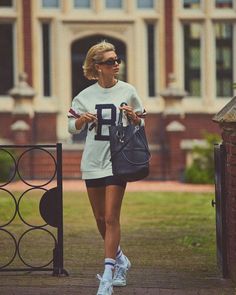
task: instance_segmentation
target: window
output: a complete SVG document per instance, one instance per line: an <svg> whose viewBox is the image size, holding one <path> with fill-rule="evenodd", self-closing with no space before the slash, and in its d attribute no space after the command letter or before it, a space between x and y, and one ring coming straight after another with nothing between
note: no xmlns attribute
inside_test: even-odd
<svg viewBox="0 0 236 295"><path fill-rule="evenodd" d="M0 7L12 7L13 5L12 0L0 0Z"/></svg>
<svg viewBox="0 0 236 295"><path fill-rule="evenodd" d="M228 97L233 95L233 85L232 87L233 81L233 29L232 24L228 23L216 23L215 25L216 59L216 79L217 97Z"/></svg>
<svg viewBox="0 0 236 295"><path fill-rule="evenodd" d="M91 6L91 0L74 0L74 7L77 8L90 8Z"/></svg>
<svg viewBox="0 0 236 295"><path fill-rule="evenodd" d="M231 0L215 0L215 7L218 8L233 8L233 1Z"/></svg>
<svg viewBox="0 0 236 295"><path fill-rule="evenodd" d="M61 1L57 0L42 0L42 7L47 8L59 8L60 3L59 2Z"/></svg>
<svg viewBox="0 0 236 295"><path fill-rule="evenodd" d="M197 96L197 97L201 96L201 70L200 72L201 64L201 42L200 38L201 34L201 25L197 23L193 23L189 24L184 24L184 54L185 84L185 88L188 92L190 96Z"/></svg>
<svg viewBox="0 0 236 295"><path fill-rule="evenodd" d="M5 24L1 23L3 24L0 24L0 82L1 80L0 87L0 95L6 95L9 90L13 87L14 82L13 63L14 63L13 56L13 26L14 25L5 23Z"/></svg>
<svg viewBox="0 0 236 295"><path fill-rule="evenodd" d="M50 24L48 23L42 23L42 47L43 71L43 95L46 96L50 96L51 94L51 78L50 80L51 72L51 68L50 49Z"/></svg>
<svg viewBox="0 0 236 295"><path fill-rule="evenodd" d="M183 0L183 7L189 9L199 9L200 7L200 0Z"/></svg>
<svg viewBox="0 0 236 295"><path fill-rule="evenodd" d="M152 8L150 9L154 8L154 0L137 0L137 7L139 8L143 8L147 9L148 7L148 9Z"/></svg>
<svg viewBox="0 0 236 295"><path fill-rule="evenodd" d="M122 0L106 0L106 8L117 9L123 8L122 7Z"/></svg>
<svg viewBox="0 0 236 295"><path fill-rule="evenodd" d="M150 97L154 97L155 95L155 25L150 23L151 24L147 24L147 38L148 56L148 92Z"/></svg>

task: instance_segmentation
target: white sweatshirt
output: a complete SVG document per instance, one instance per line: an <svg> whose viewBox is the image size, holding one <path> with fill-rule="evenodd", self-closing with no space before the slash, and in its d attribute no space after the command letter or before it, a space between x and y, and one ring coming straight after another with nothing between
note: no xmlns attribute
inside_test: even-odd
<svg viewBox="0 0 236 295"><path fill-rule="evenodd" d="M110 158L109 133L109 126L114 125L117 123L119 115L119 107L123 101L132 107L134 111L142 118L145 114L145 110L143 109L141 101L134 87L126 82L118 81L112 88L103 88L97 83L96 83L80 92L72 101L72 106L68 114L68 130L72 135L80 132L84 129L77 130L75 126L75 121L84 113L89 112L97 115L98 120L95 128L88 130L84 149L81 162L82 179L93 179L100 178L112 175L112 168ZM88 128L90 127L93 123L89 123ZM143 119L141 124L144 124Z"/></svg>

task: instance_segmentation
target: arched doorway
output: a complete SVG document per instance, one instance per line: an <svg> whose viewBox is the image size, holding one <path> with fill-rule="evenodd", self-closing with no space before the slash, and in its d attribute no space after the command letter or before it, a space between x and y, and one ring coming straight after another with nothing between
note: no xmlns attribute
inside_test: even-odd
<svg viewBox="0 0 236 295"><path fill-rule="evenodd" d="M126 81L126 47L125 43L115 38L102 35L94 35L86 37L77 40L73 42L71 46L72 80L72 98L85 88L94 83L94 81L90 81L85 78L83 74L82 66L87 52L89 48L100 41L105 40L113 44L114 44L117 53L122 60L122 64L120 74L120 79Z"/></svg>

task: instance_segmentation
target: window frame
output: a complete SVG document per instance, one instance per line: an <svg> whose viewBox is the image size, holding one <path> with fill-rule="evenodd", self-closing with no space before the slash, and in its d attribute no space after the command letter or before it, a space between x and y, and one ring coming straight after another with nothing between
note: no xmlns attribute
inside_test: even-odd
<svg viewBox="0 0 236 295"><path fill-rule="evenodd" d="M203 61L203 45L204 43L203 38L204 32L201 32L200 41L200 94L199 96L189 95L188 96L188 97L193 98L200 99L202 98L204 89L203 88L203 74L204 76L203 69L204 66ZM203 25L201 22L193 21L186 21L181 23L182 31L182 38L183 56L183 88L185 88L185 74L186 76L185 67L185 48L184 42L185 44L184 35L184 25L187 24L194 24L192 23L199 24L201 27L201 31L203 31ZM188 90L186 89L185 89L186 91Z"/></svg>
<svg viewBox="0 0 236 295"><path fill-rule="evenodd" d="M92 0L89 0L89 7L76 7L75 5L75 1L77 0L72 0L71 5L72 5L72 9L75 9L76 11L80 10L84 11L87 10L91 10L93 6Z"/></svg>
<svg viewBox="0 0 236 295"><path fill-rule="evenodd" d="M39 5L41 9L41 10L45 11L49 10L52 11L56 10L55 11L62 9L61 8L63 0L57 0L58 2L58 7L51 6L50 8L50 6L48 7L43 6L43 1L45 0L41 0Z"/></svg>
<svg viewBox="0 0 236 295"><path fill-rule="evenodd" d="M156 10L156 8L158 5L158 0L153 0L153 7L139 7L138 4L138 0L134 0L136 1L135 5L137 10L140 11L140 10L151 11Z"/></svg>
<svg viewBox="0 0 236 295"><path fill-rule="evenodd" d="M228 10L229 11L233 10L233 8L234 10L236 5L234 0L232 0L232 7L225 7L227 8L220 7L216 7L216 0L214 0L214 5L213 3L214 9L219 10L220 9L224 9L226 12Z"/></svg>
<svg viewBox="0 0 236 295"><path fill-rule="evenodd" d="M12 87L14 87L16 83L18 75L17 66L17 57L18 47L16 37L17 37L16 30L16 22L14 21L4 21L4 20L0 22L0 24L11 24L12 26L12 83L13 83ZM0 98L4 97L8 97L7 91L5 94L0 94ZM10 87L9 91L11 89Z"/></svg>
<svg viewBox="0 0 236 295"><path fill-rule="evenodd" d="M217 84L217 67L216 62L217 54L216 39L215 28L215 24L220 23L230 23L232 26L232 83L234 83L236 75L236 60L234 52L236 48L236 43L234 39L236 35L236 22L230 22L222 20L218 20L213 23L212 23L214 34L214 41L215 47L214 58L215 76L215 83ZM224 99L230 97L228 96L218 96L217 91L217 86L216 84L215 87L215 96L217 100L220 99ZM232 93L232 97L234 93L234 89L231 89ZM232 86L233 88L233 85Z"/></svg>
<svg viewBox="0 0 236 295"><path fill-rule="evenodd" d="M195 8L185 8L184 5L184 0L179 0L182 2L181 5L183 10L186 11L199 11L203 9L204 5L203 1L201 0L199 0L199 7Z"/></svg>
<svg viewBox="0 0 236 295"><path fill-rule="evenodd" d="M145 22L146 28L146 33L147 59L147 75L148 79L147 84L147 93L149 98L151 99L155 97L157 92L158 87L157 78L157 60L156 56L158 55L157 40L157 22L149 21ZM149 55L149 53L150 45L153 47L152 50L152 54L154 55L153 60L154 58L153 64L154 65L150 66L151 60L152 59ZM149 30L148 26L149 26L152 25L153 27L153 40L149 39ZM150 78L150 74L154 76L152 78L153 86L151 83ZM150 43L152 41L154 43L150 44Z"/></svg>
<svg viewBox="0 0 236 295"><path fill-rule="evenodd" d="M4 9L11 10L15 8L15 0L10 0L12 1L12 5L10 6L0 6L1 11L3 9L6 10Z"/></svg>
<svg viewBox="0 0 236 295"><path fill-rule="evenodd" d="M52 41L51 43L52 26L51 21L42 21L40 22L41 38L41 48L42 68L42 75L41 73L42 79L42 89L41 87L42 95L43 97L50 98L52 95L52 78L53 80L52 73ZM48 68L49 80L46 84L48 83L48 85L45 85L45 69L44 65L45 59L44 52L45 54L44 42L44 38L43 33L44 35L43 29L43 25L44 25L46 24L49 26L48 35L49 44L48 45ZM45 95L46 90L44 89L48 87L49 95Z"/></svg>
<svg viewBox="0 0 236 295"><path fill-rule="evenodd" d="M202 79L201 83L202 89L201 99L192 97L188 95L183 99L186 109L205 112L213 112L222 106L228 101L226 97L216 97L216 82L214 78L216 74L215 57L216 54L215 49L214 28L213 26L215 22L222 21L228 21L233 23L234 32L233 33L233 53L236 49L236 22L235 18L236 12L236 8L223 11L214 7L214 2L210 2L204 3L201 10L182 9L182 0L177 1L174 11L174 47L176 48L176 52L175 56L179 56L183 57L179 61L174 57L174 67L177 79L181 88L184 88L184 67L183 63L184 59L183 40L183 33L182 26L183 22L197 21L202 23L203 29L202 36L202 50L201 54L202 58L202 65L201 67L202 71L201 75ZM233 68L233 79L236 80L236 58L234 55ZM236 94L236 90L234 90L234 95ZM209 59L209 55L213 57Z"/></svg>
<svg viewBox="0 0 236 295"><path fill-rule="evenodd" d="M110 10L116 11L120 11L124 10L125 5L124 0L120 0L121 2L121 7L108 7L107 4L107 0L104 0L104 9L111 11Z"/></svg>

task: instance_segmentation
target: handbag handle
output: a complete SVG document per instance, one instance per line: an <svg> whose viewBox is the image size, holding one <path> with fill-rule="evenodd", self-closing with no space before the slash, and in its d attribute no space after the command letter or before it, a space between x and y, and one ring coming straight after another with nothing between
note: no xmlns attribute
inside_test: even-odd
<svg viewBox="0 0 236 295"><path fill-rule="evenodd" d="M118 120L118 125L117 123L118 129L116 134L119 139L120 142L124 142L124 136L123 121L123 111L124 110L120 109ZM120 108L121 107L125 105L127 106L127 103L123 102L120 104ZM129 117L128 120L129 124L131 123Z"/></svg>
<svg viewBox="0 0 236 295"><path fill-rule="evenodd" d="M120 109L118 121L118 125L123 125L123 119L122 121L123 117L123 111L124 110ZM120 105L120 107L127 106L128 104L126 102L122 102ZM129 124L131 124L131 121L129 117L127 117Z"/></svg>
<svg viewBox="0 0 236 295"><path fill-rule="evenodd" d="M118 121L118 125L122 125L123 127L123 119L122 121L123 117L123 111L124 110L120 109ZM126 102L122 102L120 105L120 107L127 106L128 104ZM131 119L127 116L128 123L131 124Z"/></svg>

